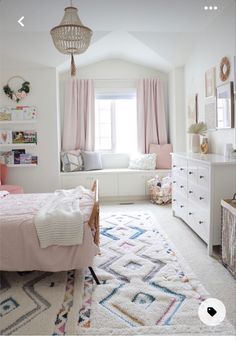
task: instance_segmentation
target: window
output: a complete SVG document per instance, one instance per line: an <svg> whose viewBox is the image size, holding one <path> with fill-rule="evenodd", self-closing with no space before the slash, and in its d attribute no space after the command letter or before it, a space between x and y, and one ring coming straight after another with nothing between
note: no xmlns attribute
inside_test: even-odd
<svg viewBox="0 0 236 341"><path fill-rule="evenodd" d="M137 120L136 99L136 95L132 93L133 94L97 94L96 98L95 123L95 149L102 151L121 152L132 153L137 151Z"/></svg>

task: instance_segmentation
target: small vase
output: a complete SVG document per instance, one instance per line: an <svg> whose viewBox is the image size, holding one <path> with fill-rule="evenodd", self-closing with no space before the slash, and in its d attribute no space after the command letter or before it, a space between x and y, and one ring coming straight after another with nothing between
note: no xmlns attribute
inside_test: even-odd
<svg viewBox="0 0 236 341"><path fill-rule="evenodd" d="M191 134L190 137L190 149L192 153L199 153L200 149L200 135L198 134Z"/></svg>

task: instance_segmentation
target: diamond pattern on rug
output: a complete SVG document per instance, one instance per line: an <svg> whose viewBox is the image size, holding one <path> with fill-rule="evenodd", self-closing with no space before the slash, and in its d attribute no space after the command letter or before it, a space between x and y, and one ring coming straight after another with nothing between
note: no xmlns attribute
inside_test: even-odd
<svg viewBox="0 0 236 341"><path fill-rule="evenodd" d="M40 294L37 288L37 284L46 279L52 273L44 273L34 271L36 272L23 272L19 273L15 272L1 272L1 281L4 285L1 285L1 318L1 335L10 335L15 333L30 322L46 310L50 308L51 303Z"/></svg>
<svg viewBox="0 0 236 341"><path fill-rule="evenodd" d="M94 269L99 279L103 284L99 286L94 285L94 290L88 288L93 285L91 279L85 281L85 288L83 308L79 313L77 327L77 334L86 334L85 329L89 332L90 327L93 330L104 328L110 328L114 330L128 328L163 326L171 326L186 322L186 310L196 324L200 324L197 314L197 307L208 295L199 282L191 275L185 272L180 260L164 234L154 222L150 214L135 212L131 214L106 214L101 220L101 255L95 258Z"/></svg>
<svg viewBox="0 0 236 341"><path fill-rule="evenodd" d="M144 326L146 325L147 321L152 325L157 325L160 323L165 324L169 324L172 317L178 309L184 300L185 296L178 294L160 286L153 287L149 284L137 280L136 285L137 291L132 288L129 284L121 284L116 288L109 295L99 302L103 306L112 314L123 320L126 324L133 327Z"/></svg>
<svg viewBox="0 0 236 341"><path fill-rule="evenodd" d="M13 310L17 308L18 306L19 308L19 305L14 299L10 297L11 298L9 298L5 300L0 303L0 317L1 317L9 313Z"/></svg>

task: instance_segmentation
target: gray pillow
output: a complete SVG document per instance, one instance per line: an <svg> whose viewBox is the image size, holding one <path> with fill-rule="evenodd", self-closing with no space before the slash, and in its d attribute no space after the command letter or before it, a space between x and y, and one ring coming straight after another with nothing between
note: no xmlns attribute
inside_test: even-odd
<svg viewBox="0 0 236 341"><path fill-rule="evenodd" d="M61 152L62 171L65 172L81 171L83 168L83 162L80 150L70 150L72 151Z"/></svg>
<svg viewBox="0 0 236 341"><path fill-rule="evenodd" d="M84 165L84 170L86 171L93 170L97 170L102 169L102 167L101 156L99 152L95 152L83 151L81 152L82 156Z"/></svg>

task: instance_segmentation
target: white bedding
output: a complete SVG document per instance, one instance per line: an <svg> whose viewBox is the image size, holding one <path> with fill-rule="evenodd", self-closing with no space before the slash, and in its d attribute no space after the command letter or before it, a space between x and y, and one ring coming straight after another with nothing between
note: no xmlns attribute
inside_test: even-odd
<svg viewBox="0 0 236 341"><path fill-rule="evenodd" d="M41 248L45 248L52 245L59 245L63 246L80 245L83 243L83 216L80 209L80 201L84 195L90 196L93 195L91 191L85 189L81 186L80 186L72 190L57 190L51 198L37 213L34 218L34 221Z"/></svg>

